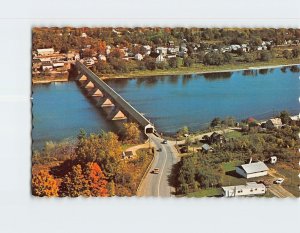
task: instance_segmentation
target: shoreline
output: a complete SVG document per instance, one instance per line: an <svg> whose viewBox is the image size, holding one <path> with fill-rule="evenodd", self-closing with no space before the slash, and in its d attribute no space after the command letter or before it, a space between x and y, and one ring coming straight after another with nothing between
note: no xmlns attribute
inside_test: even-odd
<svg viewBox="0 0 300 233"><path fill-rule="evenodd" d="M155 73L155 70L153 73L155 74L127 74L123 75L121 73L119 77L114 76L110 77L99 77L103 80L127 79L135 78L146 78L156 76L167 76L184 75L201 74L218 73L237 72L239 71L252 70L269 69L276 68L294 66L299 66L300 64L300 63L292 63L290 64L269 65L265 66L251 66L243 68L229 69L214 70L208 71L177 71L167 70L165 73L164 71Z"/></svg>
<svg viewBox="0 0 300 233"><path fill-rule="evenodd" d="M35 84L49 84L53 82L66 82L71 81L67 78L63 79L58 79L42 80L32 80L32 84L34 85Z"/></svg>

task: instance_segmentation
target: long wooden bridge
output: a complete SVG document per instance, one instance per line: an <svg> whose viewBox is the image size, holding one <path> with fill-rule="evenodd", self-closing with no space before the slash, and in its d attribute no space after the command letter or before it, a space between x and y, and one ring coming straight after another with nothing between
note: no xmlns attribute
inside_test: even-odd
<svg viewBox="0 0 300 233"><path fill-rule="evenodd" d="M102 80L99 77L83 64L81 62L77 61L75 65L79 73L77 80L82 88L84 88L88 93L88 95L96 101L96 105L102 108L107 115L108 120L118 121L119 120L131 122L135 122L144 130L145 134L151 133L155 133L155 128L145 116L139 112L125 100L108 85Z"/></svg>

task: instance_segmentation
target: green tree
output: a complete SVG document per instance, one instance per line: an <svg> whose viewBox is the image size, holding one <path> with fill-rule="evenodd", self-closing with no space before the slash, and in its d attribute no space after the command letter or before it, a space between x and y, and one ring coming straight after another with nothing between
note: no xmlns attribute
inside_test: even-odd
<svg viewBox="0 0 300 233"><path fill-rule="evenodd" d="M214 118L210 124L211 128L212 127L220 126L221 124L221 119L219 117L215 117L217 118Z"/></svg>
<svg viewBox="0 0 300 233"><path fill-rule="evenodd" d="M287 50L284 50L283 53L283 57L286 59L291 59L293 55L291 51Z"/></svg>
<svg viewBox="0 0 300 233"><path fill-rule="evenodd" d="M137 124L133 122L128 122L130 123L125 123L123 124L124 130L124 140L131 143L138 143L140 141L141 133Z"/></svg>

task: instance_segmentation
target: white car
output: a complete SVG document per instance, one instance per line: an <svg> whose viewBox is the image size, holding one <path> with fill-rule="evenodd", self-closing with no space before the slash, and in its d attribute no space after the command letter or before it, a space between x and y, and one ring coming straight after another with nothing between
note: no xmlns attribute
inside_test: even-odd
<svg viewBox="0 0 300 233"><path fill-rule="evenodd" d="M284 182L284 178L279 178L275 180L274 183L275 184L282 184Z"/></svg>

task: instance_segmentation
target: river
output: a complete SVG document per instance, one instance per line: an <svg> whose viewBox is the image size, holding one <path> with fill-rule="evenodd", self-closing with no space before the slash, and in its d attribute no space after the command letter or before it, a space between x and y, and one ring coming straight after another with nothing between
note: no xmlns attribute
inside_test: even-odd
<svg viewBox="0 0 300 233"><path fill-rule="evenodd" d="M292 114L299 114L299 97L300 91L299 71L286 67L284 68L264 69L258 70L203 74L147 77L146 78L112 79L106 81L110 86L139 111L143 113L155 126L158 131L171 134L175 132L180 128L185 125L194 130L206 128L214 117L221 117L232 116L239 120L249 117L264 119L272 116L282 110L287 110ZM117 127L106 119L105 115L83 93L75 82L62 82L58 83L33 85L33 127L32 135L34 149L41 148L45 141L57 141L67 138L75 138L81 127L88 132L98 132L111 130L118 131Z"/></svg>

